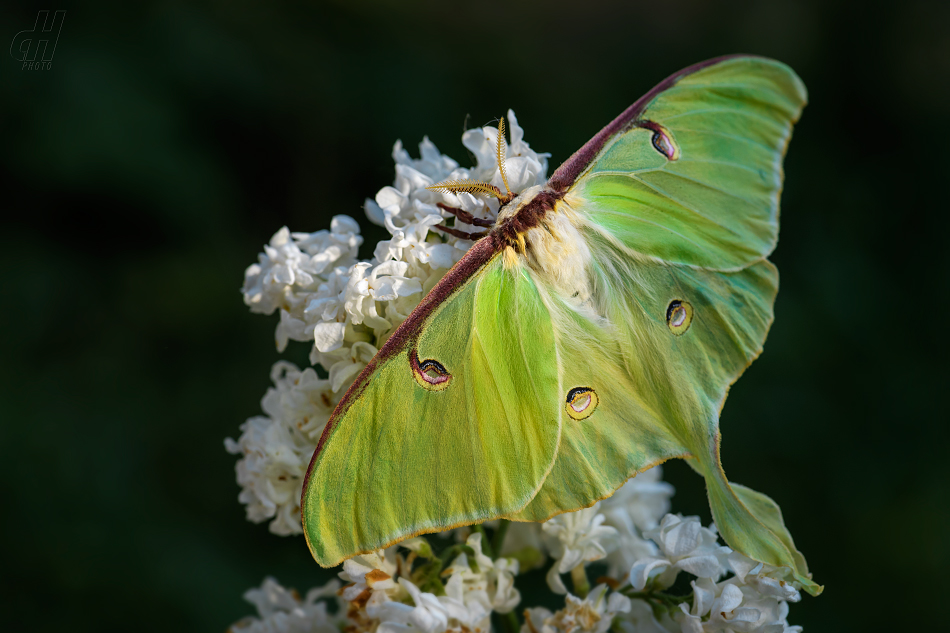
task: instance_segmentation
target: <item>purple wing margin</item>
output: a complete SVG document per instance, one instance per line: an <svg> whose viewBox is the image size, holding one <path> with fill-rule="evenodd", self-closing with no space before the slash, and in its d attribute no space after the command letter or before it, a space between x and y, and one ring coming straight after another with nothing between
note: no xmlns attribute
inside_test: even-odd
<svg viewBox="0 0 950 633"><path fill-rule="evenodd" d="M727 60L739 58L753 58L757 56L734 54L710 59L687 67L667 77L625 110L592 138L557 169L548 181L548 186L556 192L565 192L586 169L611 137L627 129L630 124L638 119L641 114L657 95L672 86L683 77Z"/></svg>

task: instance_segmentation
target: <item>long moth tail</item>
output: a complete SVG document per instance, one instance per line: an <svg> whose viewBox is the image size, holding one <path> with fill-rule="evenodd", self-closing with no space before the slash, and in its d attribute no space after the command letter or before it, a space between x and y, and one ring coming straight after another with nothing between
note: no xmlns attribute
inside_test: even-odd
<svg viewBox="0 0 950 633"><path fill-rule="evenodd" d="M717 438L707 455L698 459L694 465L706 479L708 496L714 521L725 542L734 550L765 564L789 569L794 580L801 584L802 588L813 596L819 595L824 588L812 580L804 557L796 548L789 532L785 526L780 508L770 497L739 484L730 484L720 464Z"/></svg>

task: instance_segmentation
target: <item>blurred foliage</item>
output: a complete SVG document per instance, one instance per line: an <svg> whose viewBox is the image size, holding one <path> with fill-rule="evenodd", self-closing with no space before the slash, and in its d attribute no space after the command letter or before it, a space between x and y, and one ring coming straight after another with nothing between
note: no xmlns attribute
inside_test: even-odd
<svg viewBox="0 0 950 633"><path fill-rule="evenodd" d="M240 595L268 574L303 590L330 577L311 561L302 538L279 538L245 521L224 439L258 409L274 359L273 318L253 317L240 302L242 272L278 227L315 231L340 212L359 218L366 229L368 255L381 233L362 218L362 201L392 180L391 145L399 137L412 149L424 134L464 164L463 127L488 123L512 106L535 149L552 152L552 169L651 85L689 63L730 52L758 53L786 61L802 76L812 95L787 157L781 244L773 257L783 275L775 322L764 354L737 384L723 413L724 461L732 478L775 496L826 594L792 607L790 620L808 630L891 630L896 616L915 629L935 628L944 618L927 598L950 590L948 423L937 397L947 384L947 204L936 192L949 170L950 4L939 2L716 2L537 2L455 6L439 2L340 0L334 3L154 2L21 3L0 8L5 38L33 26L37 9L68 9L51 71L24 71L9 57L0 66L0 168L5 196L0 250L4 302L0 332L0 480L4 631L219 631L251 610ZM708 516L701 480L680 463L666 469L678 492L673 509ZM299 344L290 355L302 362L307 351Z"/></svg>

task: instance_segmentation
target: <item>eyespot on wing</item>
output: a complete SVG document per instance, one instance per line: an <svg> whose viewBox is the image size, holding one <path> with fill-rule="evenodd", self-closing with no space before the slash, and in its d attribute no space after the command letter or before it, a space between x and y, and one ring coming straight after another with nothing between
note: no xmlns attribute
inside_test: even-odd
<svg viewBox="0 0 950 633"><path fill-rule="evenodd" d="M690 326L692 321L694 312L692 305L688 302L676 299L669 303L666 313L666 319L668 327L673 334L679 336L686 332Z"/></svg>
<svg viewBox="0 0 950 633"><path fill-rule="evenodd" d="M577 421L583 420L591 416L599 403L599 399L594 389L589 387L577 387L570 390L567 394L565 406L565 410L569 417Z"/></svg>
<svg viewBox="0 0 950 633"><path fill-rule="evenodd" d="M409 354L410 366L415 381L422 387L430 391L440 391L446 388L450 384L452 377L451 373L438 361L434 359L426 359L420 362L418 358L417 352L414 348Z"/></svg>

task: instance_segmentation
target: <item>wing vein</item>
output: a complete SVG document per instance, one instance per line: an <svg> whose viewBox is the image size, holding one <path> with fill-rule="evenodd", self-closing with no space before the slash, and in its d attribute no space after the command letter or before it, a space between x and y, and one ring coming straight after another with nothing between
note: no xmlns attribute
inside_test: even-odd
<svg viewBox="0 0 950 633"><path fill-rule="evenodd" d="M698 210L680 200L658 186L643 180L636 176L629 176L633 179L648 187L663 196L699 217L709 222L738 237L742 237L737 232L722 223L707 216Z"/></svg>
<svg viewBox="0 0 950 633"><path fill-rule="evenodd" d="M681 132L691 132L699 134L707 134L735 140L759 147L766 150L771 154L775 152L776 148L770 147L757 141L741 136L713 130L705 130L682 128L677 128L676 131Z"/></svg>
<svg viewBox="0 0 950 633"><path fill-rule="evenodd" d="M680 237L684 240L694 245L698 250L702 251L706 250L702 245L683 234L669 227L641 217L629 214L601 210L601 214L606 215L617 215L640 222L658 227ZM604 231L609 235L613 235L610 230L595 221L591 223L596 226L599 231ZM630 250L643 255L640 251L631 248Z"/></svg>
<svg viewBox="0 0 950 633"><path fill-rule="evenodd" d="M729 161L710 159L688 158L682 157L676 162L683 163L701 163L716 164L738 168L752 173L760 176L760 171L756 169L743 164Z"/></svg>
<svg viewBox="0 0 950 633"><path fill-rule="evenodd" d="M672 171L668 169L663 169L662 172L669 175L679 178L683 180L697 184L703 187L743 201L754 206L758 206L758 203L745 197L724 189L714 186L709 183L690 177L678 172ZM635 178L643 183L642 179Z"/></svg>
<svg viewBox="0 0 950 633"><path fill-rule="evenodd" d="M686 116L690 116L698 114L709 113L731 113L749 117L772 125L778 124L775 120L762 116L752 111L729 108L706 108L704 109L697 109L685 111L678 114L667 116L662 118L663 123Z"/></svg>

